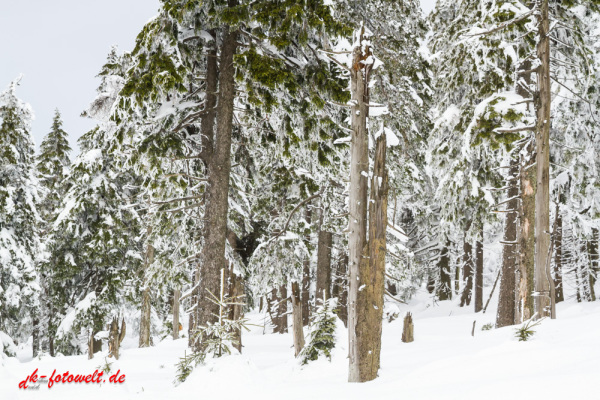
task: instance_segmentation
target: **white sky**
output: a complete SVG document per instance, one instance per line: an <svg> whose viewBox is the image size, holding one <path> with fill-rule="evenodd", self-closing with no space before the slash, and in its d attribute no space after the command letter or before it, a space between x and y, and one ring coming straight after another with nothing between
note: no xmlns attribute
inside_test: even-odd
<svg viewBox="0 0 600 400"><path fill-rule="evenodd" d="M112 45L118 45L123 52L132 50L137 35L145 23L157 13L159 0L0 0L0 91L4 91L10 82L22 73L24 77L16 95L32 105L36 118L32 125L32 131L37 147L50 128L55 107L61 111L65 131L70 134L71 147L77 152L76 139L94 127L94 121L80 117L81 113L94 98L99 81L96 77ZM424 11L428 13L434 6L436 0L421 0Z"/></svg>

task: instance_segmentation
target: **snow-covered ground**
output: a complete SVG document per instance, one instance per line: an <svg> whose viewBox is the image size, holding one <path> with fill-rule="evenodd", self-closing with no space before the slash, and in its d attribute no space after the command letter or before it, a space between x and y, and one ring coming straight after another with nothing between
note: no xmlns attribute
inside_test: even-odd
<svg viewBox="0 0 600 400"><path fill-rule="evenodd" d="M5 399L183 399L325 399L478 399L525 399L529 398L560 399L593 398L600 372L600 303L576 303L573 299L557 305L558 320L543 320L530 342L519 342L515 337L515 327L482 331L480 327L495 320L495 310L491 306L485 314L473 314L471 309L462 309L450 301L433 304L425 292L408 305L399 306L400 317L392 322L384 322L381 371L378 380L362 384L347 384L346 335L340 324L338 345L331 362L322 359L303 367L294 359L291 334L263 334L263 315L251 314L252 321L259 325L243 337L244 354L222 358L196 369L184 384L174 387L175 365L186 349L186 339L174 340L167 339L151 348L137 350L135 337L126 338L120 361L113 361L111 374L120 370L125 376L125 384L106 383L99 384L56 383L50 390L45 383L37 390L19 390L18 384L37 368L38 375L50 375L55 368L57 373L89 374L105 363L104 356L98 355L90 361L84 356L31 359L23 349L17 358L5 359L0 371L0 398ZM401 343L402 317L407 310L412 312L415 325L415 343ZM475 337L470 336L474 319L476 322Z"/></svg>

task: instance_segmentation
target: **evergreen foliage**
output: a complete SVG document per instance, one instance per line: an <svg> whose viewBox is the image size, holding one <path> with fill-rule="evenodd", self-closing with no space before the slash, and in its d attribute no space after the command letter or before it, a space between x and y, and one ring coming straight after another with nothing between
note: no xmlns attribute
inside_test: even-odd
<svg viewBox="0 0 600 400"><path fill-rule="evenodd" d="M302 364L306 364L323 356L331 360L332 351L335 346L335 336L337 316L334 311L337 305L337 299L331 298L322 303L317 309L314 315L310 330L309 337L307 343L299 355Z"/></svg>

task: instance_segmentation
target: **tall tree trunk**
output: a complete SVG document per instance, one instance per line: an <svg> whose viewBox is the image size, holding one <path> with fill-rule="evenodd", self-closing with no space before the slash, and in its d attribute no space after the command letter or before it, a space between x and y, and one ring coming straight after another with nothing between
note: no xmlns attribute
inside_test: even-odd
<svg viewBox="0 0 600 400"><path fill-rule="evenodd" d="M322 301L331 297L331 260L332 238L332 233L330 232L320 230L318 236L317 267L317 282L315 298L317 302Z"/></svg>
<svg viewBox="0 0 600 400"><path fill-rule="evenodd" d="M245 295L244 292L243 278L235 274L232 264L228 273L228 298L235 304L228 306L228 318L232 321L237 321L241 319L243 315L243 304ZM235 342L234 346L241 354L242 350L242 333L241 329L237 329L234 333L234 338Z"/></svg>
<svg viewBox="0 0 600 400"><path fill-rule="evenodd" d="M235 68L233 60L237 46L237 31L231 31L225 26L221 45L220 58L219 85L216 134L213 149L207 169L208 183L205 210L205 221L204 242L199 269L199 282L197 296L198 301L196 311L197 316L195 320L196 327L205 326L210 322L216 322L214 315L219 315L219 306L211 301L210 292L217 297L220 287L220 270L226 268L225 251L225 242L227 233L228 196L231 165L231 146L233 123L233 110L235 95ZM196 350L202 350L202 344L195 343Z"/></svg>
<svg viewBox="0 0 600 400"><path fill-rule="evenodd" d="M535 291L534 308L539 319L548 315L555 319L553 285L550 270L550 238L549 165L551 110L550 52L548 0L540 0L541 7L538 17L538 35L537 55L539 62L537 68L538 92L535 97L537 118L536 135L536 158L537 180L535 222Z"/></svg>
<svg viewBox="0 0 600 400"><path fill-rule="evenodd" d="M450 271L450 265L449 248L450 244L448 240L445 246L441 249L438 261L439 279L439 283L437 293L439 300L447 300L452 299L452 294L451 281L452 279Z"/></svg>
<svg viewBox="0 0 600 400"><path fill-rule="evenodd" d="M151 336L151 300L150 287L146 281L145 283L145 287L142 293L141 315L140 322L140 326L139 347L141 348L150 346ZM151 244L147 244L146 254L144 266L145 273L154 261L154 248ZM151 229L149 227L148 234L151 234Z"/></svg>
<svg viewBox="0 0 600 400"><path fill-rule="evenodd" d="M302 291L302 308L303 326L308 326L310 319L310 286L311 282L310 267L310 257L307 257L303 262L303 268ZM305 214L305 218L306 222L310 225L312 217L312 211L307 204ZM310 235L306 235L305 238L307 245L310 243Z"/></svg>
<svg viewBox="0 0 600 400"><path fill-rule="evenodd" d="M352 130L349 202L349 287L348 298L349 382L362 382L359 354L360 350L357 332L360 324L365 323L358 320L359 311L357 301L359 293L359 279L365 279L360 277L360 269L367 243L367 194L369 166L367 126L369 95L369 75L371 67L362 63L371 55L370 46L364 45L364 28L362 28L356 41L360 44L353 49L353 58L352 67L350 72L352 105L351 110L351 122Z"/></svg>
<svg viewBox="0 0 600 400"><path fill-rule="evenodd" d="M535 195L536 169L534 168L535 158L535 150L532 142L527 143L526 153L529 158L523 157L520 163L520 191L521 205L519 231L519 269L518 280L519 290L516 304L515 323L520 323L532 317L534 312L533 299L532 295L534 291L533 279L534 275L535 231L534 225L535 221Z"/></svg>
<svg viewBox="0 0 600 400"><path fill-rule="evenodd" d="M507 195L509 200L506 206L507 210L504 229L504 236L502 266L498 307L496 319L496 327L498 328L515 324L516 298L516 275L518 263L517 256L518 252L517 241L517 230L519 203L519 190L518 186L519 166L519 162L517 157L513 154L510 164L508 184L509 188Z"/></svg>
<svg viewBox="0 0 600 400"><path fill-rule="evenodd" d="M376 148L370 199L369 214L369 240L364 252L365 256L360 264L359 279L359 288L356 304L357 323L356 328L356 339L358 344L359 382L371 381L376 378L380 365L382 322L384 299L385 266L387 214L388 178L386 166L386 137L383 133L376 140Z"/></svg>
<svg viewBox="0 0 600 400"><path fill-rule="evenodd" d="M462 293L460 306L470 305L471 300L472 296L473 280L473 262L472 251L473 253L472 245L469 240L468 241L465 233L465 237L463 245L463 274L465 281L465 286ZM470 226L470 221L467 225Z"/></svg>
<svg viewBox="0 0 600 400"><path fill-rule="evenodd" d="M483 223L481 223L480 228L480 239L476 241L476 246L475 253L476 251L475 266L475 312L480 312L483 308L483 242L484 238Z"/></svg>
<svg viewBox="0 0 600 400"><path fill-rule="evenodd" d="M295 353L295 357L297 357L303 348L305 343L303 329L302 312L301 293L300 288L298 282L292 282L292 290L291 299L292 305L293 327L293 336Z"/></svg>
<svg viewBox="0 0 600 400"><path fill-rule="evenodd" d="M181 290L175 289L173 293L172 317L172 327L173 325L172 336L175 341L179 338L179 312L180 304Z"/></svg>

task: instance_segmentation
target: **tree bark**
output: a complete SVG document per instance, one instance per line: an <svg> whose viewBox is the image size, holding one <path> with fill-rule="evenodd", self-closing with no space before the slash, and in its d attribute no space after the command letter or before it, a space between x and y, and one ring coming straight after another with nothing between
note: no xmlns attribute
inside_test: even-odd
<svg viewBox="0 0 600 400"><path fill-rule="evenodd" d="M519 288L518 297L516 302L515 323L520 323L532 317L534 312L533 299L532 295L534 290L533 280L534 274L534 270L535 238L534 234L535 208L535 195L536 169L534 168L535 156L535 149L530 141L527 147L526 152L529 158L523 157L520 163L520 189L521 205L519 231L519 265L518 282Z"/></svg>
<svg viewBox="0 0 600 400"><path fill-rule="evenodd" d="M476 251L475 268L475 312L480 312L483 308L483 239L483 223L481 223L480 228L480 239L476 242L476 246L475 253Z"/></svg>
<svg viewBox="0 0 600 400"><path fill-rule="evenodd" d="M439 283L437 293L439 300L448 300L452 299L452 290L451 283L452 279L450 271L450 265L449 248L450 244L448 241L445 246L441 249L438 261L439 279Z"/></svg>
<svg viewBox="0 0 600 400"><path fill-rule="evenodd" d="M409 311L404 318L403 327L403 331L401 340L405 343L409 343L414 341L414 327L412 319L412 315Z"/></svg>
<svg viewBox="0 0 600 400"><path fill-rule="evenodd" d="M554 270L554 281L556 292L556 303L564 301L564 296L562 276L562 243L563 233L562 235L563 227L562 216L560 213L560 209L557 203L556 212L556 230L554 240L555 257Z"/></svg>
<svg viewBox="0 0 600 400"><path fill-rule="evenodd" d="M331 260L332 238L332 233L325 231L319 231L318 238L317 265L317 280L316 293L315 297L317 301L323 301L331 297Z"/></svg>
<svg viewBox="0 0 600 400"><path fill-rule="evenodd" d="M360 265L359 278L359 287L356 302L356 315L357 319L356 328L357 353L359 368L359 382L371 381L376 378L380 365L381 340L384 299L385 266L386 244L388 185L388 178L386 164L386 137L383 133L377 138L369 207L369 240L365 247L364 256ZM451 292L451 286L447 287Z"/></svg>
<svg viewBox="0 0 600 400"><path fill-rule="evenodd" d="M280 286L279 290L279 294L278 315L279 327L278 332L281 334L288 332L288 324L287 311L288 305L287 285L285 284Z"/></svg>
<svg viewBox="0 0 600 400"><path fill-rule="evenodd" d="M352 105L351 110L351 122L352 130L349 202L349 284L348 301L349 357L349 382L362 382L359 355L359 343L357 339L358 324L364 323L357 320L359 312L357 302L359 291L360 270L363 259L363 252L367 244L367 192L369 167L367 125L369 94L369 73L371 67L362 63L371 53L370 46L363 46L364 27L356 39L360 44L353 49L353 58L352 67L350 72Z"/></svg>
<svg viewBox="0 0 600 400"><path fill-rule="evenodd" d="M201 256L201 262L198 266L199 284L197 290L197 303L195 323L196 327L205 326L210 322L216 322L215 315L219 315L219 306L211 301L210 292L217 297L220 287L220 272L222 268L226 268L225 245L227 234L228 196L231 165L231 147L233 123L233 113L235 94L235 68L233 59L237 48L237 31L230 31L229 27L224 27L220 55L219 85L216 134L213 149L207 169L208 185L206 196L204 243ZM202 350L202 343L194 343L195 350Z"/></svg>
<svg viewBox="0 0 600 400"><path fill-rule="evenodd" d="M535 201L536 206L535 215L535 277L534 282L536 295L534 299L534 308L538 319L550 315L554 320L555 316L552 311L554 303L554 299L550 292L553 291L553 282L551 278L549 256L550 240L549 165L551 109L550 53L549 21L548 8L548 0L540 0L540 12L538 16L538 31L539 37L537 47L537 55L539 62L537 73L538 89L535 98L537 119L536 134L536 152L537 186Z"/></svg>
<svg viewBox="0 0 600 400"><path fill-rule="evenodd" d="M591 301L596 301L595 288L599 266L598 243L598 229L594 228L592 230L592 239L587 242L587 252L589 255L590 262L589 275L589 280Z"/></svg>
<svg viewBox="0 0 600 400"><path fill-rule="evenodd" d="M519 172L519 163L517 157L513 156L510 163L509 178L507 181L509 188L507 195L509 199L506 208L509 212L506 215L504 230L504 239L502 265L498 307L496 319L496 327L498 328L515 324L516 298L516 277L518 261L517 258L518 251L517 244L517 230L519 203L519 189L517 184Z"/></svg>
<svg viewBox="0 0 600 400"><path fill-rule="evenodd" d="M124 318L122 320L121 327L119 330L118 323L118 319L114 317L111 323L108 328L109 332L108 345L109 351L108 358L113 357L117 360L119 359L119 355L120 345L124 338L126 333L126 326Z"/></svg>
<svg viewBox="0 0 600 400"><path fill-rule="evenodd" d="M39 317L37 316L37 312L34 311L34 315L32 317L32 323L33 327L32 336L32 353L34 358L39 354L40 344L40 336Z"/></svg>
<svg viewBox="0 0 600 400"><path fill-rule="evenodd" d="M337 315L347 328L348 320L347 308L348 288L347 270L348 266L348 254L341 254L337 264L336 278L332 290L332 297L338 298L338 302Z"/></svg>
<svg viewBox="0 0 600 400"><path fill-rule="evenodd" d="M179 318L180 298L181 294L180 290L176 289L173 294L172 319L172 323L173 327L172 334L173 339L176 340L179 338Z"/></svg>
<svg viewBox="0 0 600 400"><path fill-rule="evenodd" d="M310 257L307 257L303 262L303 268L302 291L302 308L303 326L308 326L310 319L310 286L311 282L310 267ZM309 225L310 224L312 215L312 211L307 205L305 213L305 219ZM304 238L308 245L310 242L310 235L308 235Z"/></svg>
<svg viewBox="0 0 600 400"><path fill-rule="evenodd" d="M295 357L297 357L303 348L305 344L303 329L302 310L301 295L300 288L298 282L292 282L292 291L291 300L292 304L293 326L293 336L295 353Z"/></svg>

